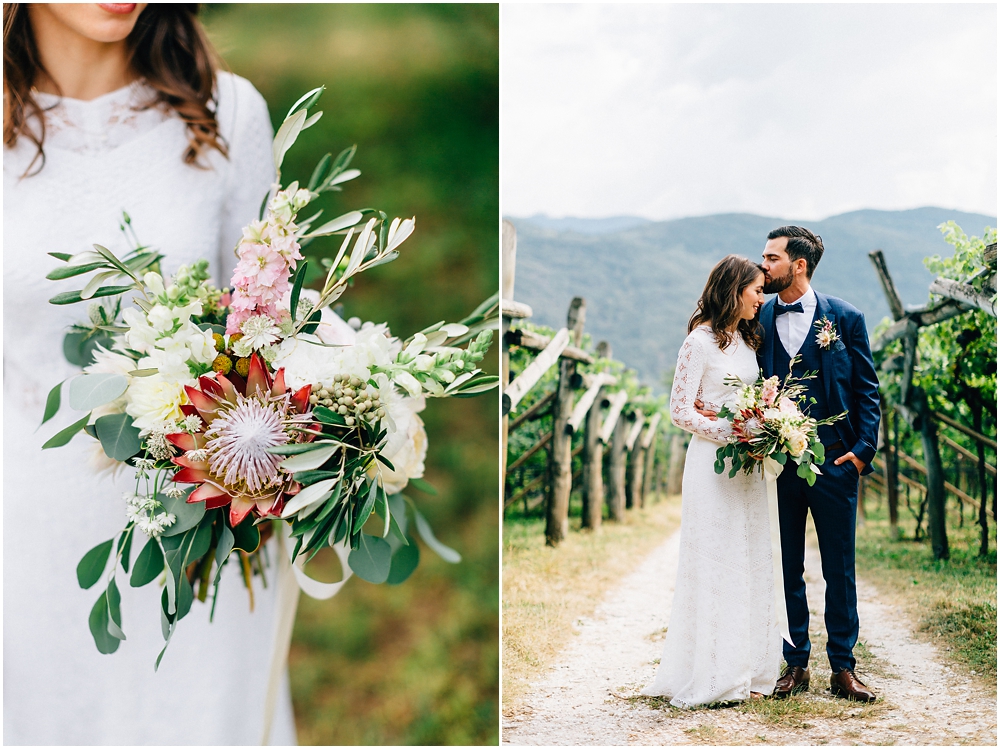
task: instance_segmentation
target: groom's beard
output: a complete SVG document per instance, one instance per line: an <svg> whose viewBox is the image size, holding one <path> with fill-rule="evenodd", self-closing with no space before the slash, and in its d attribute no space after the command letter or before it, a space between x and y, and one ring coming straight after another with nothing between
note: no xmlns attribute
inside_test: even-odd
<svg viewBox="0 0 1000 749"><path fill-rule="evenodd" d="M765 283L762 290L764 294L771 294L778 293L786 289L792 284L794 277L790 268L788 273L785 277L772 278L765 275Z"/></svg>

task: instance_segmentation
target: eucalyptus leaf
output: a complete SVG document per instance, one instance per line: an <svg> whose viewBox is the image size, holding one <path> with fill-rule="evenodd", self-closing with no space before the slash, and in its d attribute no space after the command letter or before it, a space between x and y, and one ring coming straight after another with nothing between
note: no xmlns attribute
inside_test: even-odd
<svg viewBox="0 0 1000 749"><path fill-rule="evenodd" d="M178 621L186 616L190 611L194 598L193 589L190 581L188 580L187 575L182 573L180 577L180 584L178 587L176 620Z"/></svg>
<svg viewBox="0 0 1000 749"><path fill-rule="evenodd" d="M71 425L63 429L43 444L42 449L46 449L63 446L69 442L73 436L85 427L91 415L87 413L83 418Z"/></svg>
<svg viewBox="0 0 1000 749"><path fill-rule="evenodd" d="M122 413L103 416L95 421L98 437L107 456L118 461L126 461L138 452L141 447L139 435L140 430L133 425L132 417L127 414Z"/></svg>
<svg viewBox="0 0 1000 749"><path fill-rule="evenodd" d="M164 558L162 550L155 539L150 539L139 554L133 566L129 582L131 587L141 587L153 581L164 571Z"/></svg>
<svg viewBox="0 0 1000 749"><path fill-rule="evenodd" d="M379 584L386 582L390 573L392 553L391 547L384 539L364 533L360 533L359 545L357 549L351 551L348 558L348 564L353 572L362 579L372 583Z"/></svg>
<svg viewBox="0 0 1000 749"><path fill-rule="evenodd" d="M111 635L108 629L110 619L109 615L107 591L105 589L96 601L89 615L89 627L97 648L102 654L114 653L119 647L121 640Z"/></svg>
<svg viewBox="0 0 1000 749"><path fill-rule="evenodd" d="M76 572L79 584L84 589L89 589L99 580L107 565L114 540L113 538L96 546L87 552L78 564Z"/></svg>
<svg viewBox="0 0 1000 749"><path fill-rule="evenodd" d="M172 544L168 540L184 533L198 525L206 513L206 502L187 503L186 498L191 494L192 488L188 488L180 497L171 497L162 493L158 494L156 498L163 506L165 512L175 515L176 520L173 525L165 529L162 537L165 544Z"/></svg>
<svg viewBox="0 0 1000 749"><path fill-rule="evenodd" d="M438 494L436 488L428 482L422 478L410 478L408 482L409 485L425 493L433 496Z"/></svg>
<svg viewBox="0 0 1000 749"><path fill-rule="evenodd" d="M212 519L210 516L203 519L194 535L186 552L183 566L186 566L201 559L210 549L212 536Z"/></svg>
<svg viewBox="0 0 1000 749"><path fill-rule="evenodd" d="M420 557L419 548L414 540L409 539L405 544L396 549L392 555L390 569L386 582L390 585L398 585L408 579L419 565Z"/></svg>
<svg viewBox="0 0 1000 749"><path fill-rule="evenodd" d="M417 530L423 541L445 561L451 563L457 563L461 561L461 555L456 551L445 545L436 539L428 522L418 510L411 504L415 518Z"/></svg>
<svg viewBox="0 0 1000 749"><path fill-rule="evenodd" d="M121 599L115 579L112 577L106 592L106 596L108 607L109 618L107 628L110 635L120 640L125 640L127 639L122 629L122 620L120 607Z"/></svg>
<svg viewBox="0 0 1000 749"><path fill-rule="evenodd" d="M216 575L221 574L221 569L223 564L229 556L233 549L235 541L235 537L231 529L224 523L222 522L219 540L218 540L215 553L215 558L219 571Z"/></svg>
<svg viewBox="0 0 1000 749"><path fill-rule="evenodd" d="M125 531L120 535L118 543L118 555L125 573L129 573L130 563L131 548L136 532L133 525L130 530L127 526Z"/></svg>
<svg viewBox="0 0 1000 749"><path fill-rule="evenodd" d="M79 411L89 411L113 401L121 396L128 388L128 378L123 375L111 373L93 373L81 375L72 379L69 385L69 403L72 408Z"/></svg>
<svg viewBox="0 0 1000 749"><path fill-rule="evenodd" d="M59 410L61 403L61 387L65 379L52 388L47 396L45 409L42 421L40 425L45 423L51 419Z"/></svg>

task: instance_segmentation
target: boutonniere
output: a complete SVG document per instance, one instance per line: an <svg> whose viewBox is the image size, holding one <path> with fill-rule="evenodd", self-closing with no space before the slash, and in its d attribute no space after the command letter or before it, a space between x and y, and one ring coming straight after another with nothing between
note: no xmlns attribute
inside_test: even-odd
<svg viewBox="0 0 1000 749"><path fill-rule="evenodd" d="M813 326L817 328L816 343L823 349L830 349L833 344L840 340L835 324L825 316L815 322Z"/></svg>

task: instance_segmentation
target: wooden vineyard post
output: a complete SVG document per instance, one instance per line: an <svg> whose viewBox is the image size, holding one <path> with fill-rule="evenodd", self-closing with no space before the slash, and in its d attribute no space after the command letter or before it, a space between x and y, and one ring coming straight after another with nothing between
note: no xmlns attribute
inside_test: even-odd
<svg viewBox="0 0 1000 749"><path fill-rule="evenodd" d="M658 411L652 418L643 439L643 447L645 454L644 478L639 506L644 506L652 499L651 489L655 490L653 486L656 467L656 446L658 429L661 415Z"/></svg>
<svg viewBox="0 0 1000 749"><path fill-rule="evenodd" d="M640 411L634 411L631 415L635 420L630 429L626 441L625 448L627 453L626 474L626 499L625 504L626 508L641 507L641 488L643 479L644 463L642 452L640 435L645 424L644 414Z"/></svg>
<svg viewBox="0 0 1000 749"><path fill-rule="evenodd" d="M510 380L510 360L508 336L512 319L530 317L531 309L526 305L513 302L516 253L516 230L511 222L504 220L502 224L502 278L501 301L502 323L502 360L500 385L502 391L507 388ZM502 416L502 446L501 485L505 487L506 481L507 451L509 432L509 418L505 410Z"/></svg>
<svg viewBox="0 0 1000 749"><path fill-rule="evenodd" d="M671 437L668 475L667 480L666 494L669 496L680 494L685 460L685 451L682 434L675 432Z"/></svg>
<svg viewBox="0 0 1000 749"><path fill-rule="evenodd" d="M617 419L612 433L609 463L609 519L619 522L625 520L626 497L626 442L630 426L627 416L622 415Z"/></svg>
<svg viewBox="0 0 1000 749"><path fill-rule="evenodd" d="M570 359L562 359L559 364L560 372L556 398L553 408L553 422L552 459L550 463L550 490L547 510L546 545L555 546L568 535L568 515L569 501L572 485L572 435L566 430L573 410L572 380L577 364ZM567 328L571 331L574 345L580 346L585 316L585 299L576 296L571 303L567 317Z"/></svg>
<svg viewBox="0 0 1000 749"><path fill-rule="evenodd" d="M608 404L604 394L604 387L600 386L586 416L585 425L583 463L583 485L582 496L583 500L582 523L583 528L597 529L601 523L604 503L603 464L603 444L600 439L602 408ZM611 348L609 342L603 341L597 347L597 358L611 358Z"/></svg>
<svg viewBox="0 0 1000 749"><path fill-rule="evenodd" d="M623 408L629 396L625 390L620 390L614 394L610 400L608 412L602 425L600 439L606 445L611 444L608 461L607 499L609 508L609 520L619 521L623 519L625 494L624 483L625 479L624 466L624 446L627 428L627 422L621 417Z"/></svg>
<svg viewBox="0 0 1000 749"><path fill-rule="evenodd" d="M911 386L911 402L915 400L927 474L927 499L928 529L931 540L932 551L935 559L949 559L949 552L946 525L944 474L940 456L937 431L929 406L926 394L920 386Z"/></svg>
<svg viewBox="0 0 1000 749"><path fill-rule="evenodd" d="M899 497L897 472L898 468L898 459L890 431L890 410L884 398L880 402L882 411L880 428L882 432L884 455L887 502L891 534L893 539L898 538L898 501Z"/></svg>

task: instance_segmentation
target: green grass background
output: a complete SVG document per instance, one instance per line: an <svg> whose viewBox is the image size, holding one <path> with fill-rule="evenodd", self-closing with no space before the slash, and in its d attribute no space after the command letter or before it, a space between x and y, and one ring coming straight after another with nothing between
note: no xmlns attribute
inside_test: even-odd
<svg viewBox="0 0 1000 749"><path fill-rule="evenodd" d="M386 322L403 338L437 320L459 320L498 288L499 229L498 8L494 5L209 5L201 17L227 68L251 81L266 98L275 127L299 95L320 84L328 87L318 106L324 118L302 135L284 162L284 178L306 181L321 155L358 144L354 165L363 173L342 192L321 199L327 218L357 207L378 207L391 216L417 216L416 230L395 262L364 274L342 298L345 316ZM420 568L400 587L374 586L354 578L337 597L321 603L302 596L290 656L290 673L299 740L303 744L485 744L498 742L499 653L498 424L496 392L478 398L430 401L424 415L430 442L426 478L440 490L436 497L410 491L442 540L462 553L462 564L448 565L422 546ZM495 344L483 369L497 374L499 358ZM315 242L308 251L337 249L339 239ZM329 580L339 579L335 560L327 559Z"/></svg>

